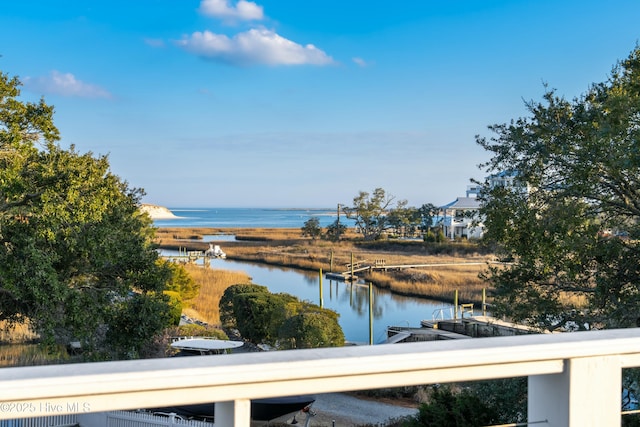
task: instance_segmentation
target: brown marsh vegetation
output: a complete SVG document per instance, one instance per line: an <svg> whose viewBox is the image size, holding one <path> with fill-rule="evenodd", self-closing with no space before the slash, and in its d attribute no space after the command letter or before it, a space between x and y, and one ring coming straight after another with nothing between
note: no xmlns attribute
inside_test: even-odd
<svg viewBox="0 0 640 427"><path fill-rule="evenodd" d="M198 295L192 301L187 301L182 313L189 317L195 319L205 322L212 325L217 325L220 323L219 310L219 302L226 288L235 284L239 284L250 283L250 278L243 272L204 268L196 265L185 265L186 270L190 275L200 286Z"/></svg>
<svg viewBox="0 0 640 427"><path fill-rule="evenodd" d="M379 270L371 272L364 277L376 286L404 295L447 301L453 301L454 291L458 290L460 302L480 303L482 299L482 290L487 286L478 276L494 258L492 254L485 252L476 244L467 242L426 243L419 241L388 240L379 242L363 242L352 230L341 242L332 242L301 237L301 229L288 229L240 228L236 229L216 228L162 228L157 230L157 240L161 247L173 249L206 250L210 244L202 241L202 236L219 234L236 236L236 241L217 241L230 259L268 264L315 271L347 272L349 263L371 263L382 260L386 266L409 265L424 265L416 268Z"/></svg>

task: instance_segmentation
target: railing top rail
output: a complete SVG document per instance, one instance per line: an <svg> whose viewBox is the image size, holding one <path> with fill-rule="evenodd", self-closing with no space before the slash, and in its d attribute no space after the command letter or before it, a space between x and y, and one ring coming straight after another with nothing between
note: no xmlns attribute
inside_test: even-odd
<svg viewBox="0 0 640 427"><path fill-rule="evenodd" d="M91 411L99 411L179 404L246 399L386 387L558 373L563 371L565 359L614 356L619 358L621 367L640 366L640 328L632 329L533 335L467 340L380 345L207 356L47 366L4 368L0 371L0 402L17 402L33 404L78 401L91 405Z"/></svg>

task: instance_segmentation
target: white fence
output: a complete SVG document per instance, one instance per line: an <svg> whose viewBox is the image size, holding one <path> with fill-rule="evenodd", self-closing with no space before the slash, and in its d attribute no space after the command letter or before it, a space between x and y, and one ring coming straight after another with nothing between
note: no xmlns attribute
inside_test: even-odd
<svg viewBox="0 0 640 427"><path fill-rule="evenodd" d="M82 427L107 427L106 423L83 424L81 418L90 414L115 410L215 402L216 425L224 427L250 427L250 399L320 393L525 376L529 377L528 398L528 421L555 427L599 427L621 425L622 369L640 366L640 328L629 329L398 344L236 354L224 356L207 356L64 365L6 368L0 369L0 419L23 418L28 410L30 416L57 415L75 412Z"/></svg>
<svg viewBox="0 0 640 427"><path fill-rule="evenodd" d="M112 411L105 413L79 415L78 420L82 426L92 427L93 426L120 427L172 427L176 426L203 427L211 427L213 423L209 423L201 421L185 420L175 416L163 416L142 412L118 411Z"/></svg>
<svg viewBox="0 0 640 427"><path fill-rule="evenodd" d="M103 413L71 414L42 417L6 420L0 420L0 427L65 427L82 426L91 427L95 426L116 427L209 427L213 424L202 421L186 420L171 414L163 415L157 415L145 412L119 411L111 411Z"/></svg>
<svg viewBox="0 0 640 427"><path fill-rule="evenodd" d="M30 418L22 419L0 420L0 427L66 427L77 426L77 414L66 414L64 415L57 415L42 417Z"/></svg>

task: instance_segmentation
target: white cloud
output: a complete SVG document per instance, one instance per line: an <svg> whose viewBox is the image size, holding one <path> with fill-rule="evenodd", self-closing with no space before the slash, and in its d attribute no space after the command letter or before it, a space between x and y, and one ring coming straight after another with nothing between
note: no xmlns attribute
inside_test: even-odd
<svg viewBox="0 0 640 427"><path fill-rule="evenodd" d="M273 31L262 29L253 29L236 35L231 38L222 34L216 34L209 31L196 32L176 42L182 48L201 57L236 65L252 65L256 64L277 65L300 65L304 64L321 65L333 64L333 59L321 50L310 44L304 46L282 37Z"/></svg>
<svg viewBox="0 0 640 427"><path fill-rule="evenodd" d="M22 80L26 88L32 91L37 91L46 94L59 95L69 97L100 98L111 98L112 96L109 92L99 86L86 83L76 79L74 75L70 73L63 73L53 70L48 76L34 77L27 77Z"/></svg>
<svg viewBox="0 0 640 427"><path fill-rule="evenodd" d="M364 59L357 57L355 57L351 59L354 63L362 67L365 67L369 65Z"/></svg>
<svg viewBox="0 0 640 427"><path fill-rule="evenodd" d="M256 3L244 0L239 0L235 6L230 5L228 0L202 0L200 6L200 12L208 16L229 20L262 20L264 17L262 6L257 5Z"/></svg>

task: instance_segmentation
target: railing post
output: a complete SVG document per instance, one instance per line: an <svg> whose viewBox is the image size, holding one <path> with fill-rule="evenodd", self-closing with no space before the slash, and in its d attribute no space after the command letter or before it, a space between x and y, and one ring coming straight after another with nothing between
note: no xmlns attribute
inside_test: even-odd
<svg viewBox="0 0 640 427"><path fill-rule="evenodd" d="M554 427L619 426L621 422L621 398L622 376L621 363L618 356L604 356L577 358L566 360L563 373L528 377L528 422L547 421L548 426Z"/></svg>
<svg viewBox="0 0 640 427"><path fill-rule="evenodd" d="M246 399L239 399L234 401L220 402L215 402L215 420L214 425L218 427L250 427L251 421L251 409L250 400Z"/></svg>

